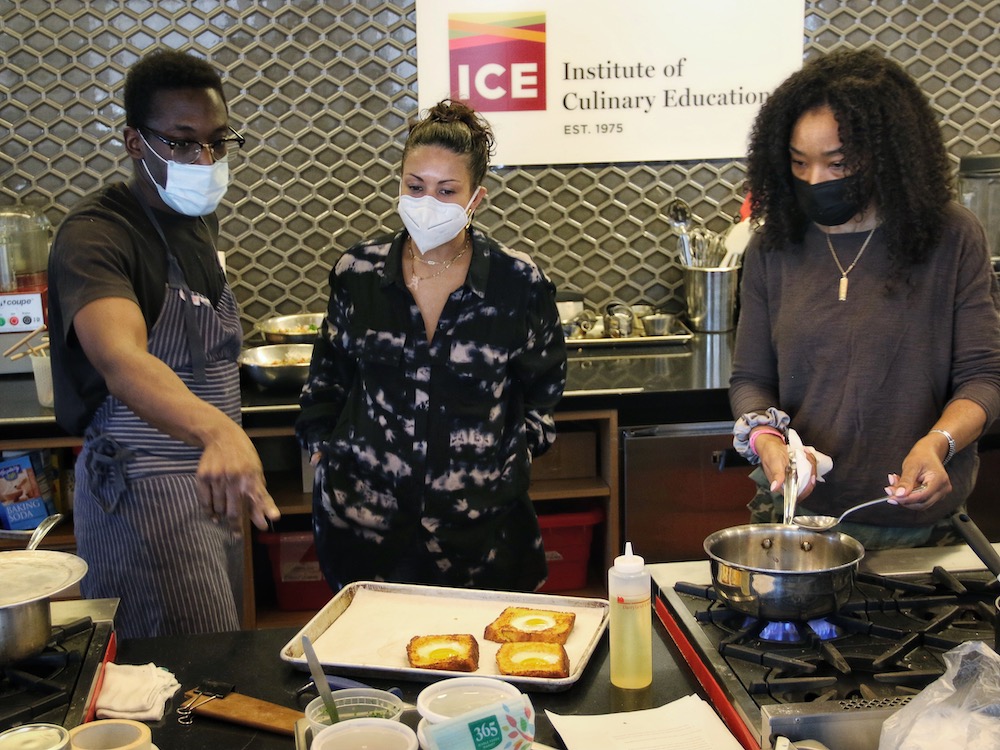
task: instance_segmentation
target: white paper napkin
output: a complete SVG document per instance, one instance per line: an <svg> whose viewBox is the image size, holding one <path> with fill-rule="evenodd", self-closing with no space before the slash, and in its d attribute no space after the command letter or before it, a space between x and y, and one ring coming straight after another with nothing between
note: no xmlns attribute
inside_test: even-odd
<svg viewBox="0 0 1000 750"><path fill-rule="evenodd" d="M829 456L816 450L811 446L804 446L800 437L794 429L788 429L788 448L795 451L796 466L798 474L798 483L797 496L801 496L808 486L811 477L810 464L807 455L811 454L815 457L817 465L817 481L824 481L823 477L833 468L833 461Z"/></svg>
<svg viewBox="0 0 1000 750"><path fill-rule="evenodd" d="M644 710L590 716L572 715L559 715L547 710L547 715L568 750L661 750L666 747L675 750L742 750L742 747L709 704L696 695L690 695L657 708Z"/></svg>
<svg viewBox="0 0 1000 750"><path fill-rule="evenodd" d="M141 721L159 721L163 716L166 702L177 690L180 686L172 673L151 663L143 665L120 665L108 662L105 666L103 685L96 704L98 718L120 718Z"/></svg>

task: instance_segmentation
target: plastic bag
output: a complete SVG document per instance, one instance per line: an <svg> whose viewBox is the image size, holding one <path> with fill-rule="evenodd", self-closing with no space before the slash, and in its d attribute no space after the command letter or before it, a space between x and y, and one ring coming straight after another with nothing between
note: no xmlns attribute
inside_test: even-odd
<svg viewBox="0 0 1000 750"><path fill-rule="evenodd" d="M945 653L946 672L883 723L878 750L942 750L946 748L959 748L963 750L995 750L1000 747L1000 655L981 641L969 641Z"/></svg>

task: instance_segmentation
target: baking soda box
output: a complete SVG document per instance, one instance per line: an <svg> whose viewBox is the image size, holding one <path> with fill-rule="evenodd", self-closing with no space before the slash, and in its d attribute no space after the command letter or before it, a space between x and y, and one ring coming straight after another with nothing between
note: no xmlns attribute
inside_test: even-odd
<svg viewBox="0 0 1000 750"><path fill-rule="evenodd" d="M37 479L30 454L0 461L0 527L13 530L35 529L38 523L51 513L52 509L43 497Z"/></svg>

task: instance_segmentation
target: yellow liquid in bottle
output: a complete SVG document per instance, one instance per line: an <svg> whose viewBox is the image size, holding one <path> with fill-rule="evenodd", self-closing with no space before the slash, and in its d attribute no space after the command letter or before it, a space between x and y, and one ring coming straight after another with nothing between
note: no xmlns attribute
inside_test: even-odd
<svg viewBox="0 0 1000 750"><path fill-rule="evenodd" d="M610 602L609 632L610 638L610 674L612 684L620 688L629 689L645 688L652 682L651 620L650 597L642 599L626 599L620 602L613 596Z"/></svg>

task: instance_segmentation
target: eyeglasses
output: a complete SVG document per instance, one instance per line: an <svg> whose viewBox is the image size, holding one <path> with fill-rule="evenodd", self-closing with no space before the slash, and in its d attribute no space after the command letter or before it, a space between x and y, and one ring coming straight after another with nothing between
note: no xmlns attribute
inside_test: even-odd
<svg viewBox="0 0 1000 750"><path fill-rule="evenodd" d="M160 133L144 125L142 129L148 132L170 148L171 152L171 158L176 162L186 164L193 164L198 160L204 148L209 148L214 162L227 158L231 151L237 151L242 148L246 139L230 126L229 130L233 133L232 137L222 138L209 143L203 143L196 141L171 139Z"/></svg>

